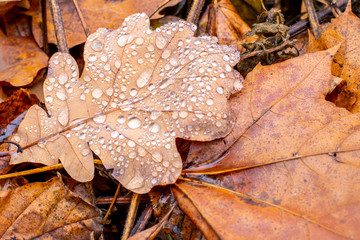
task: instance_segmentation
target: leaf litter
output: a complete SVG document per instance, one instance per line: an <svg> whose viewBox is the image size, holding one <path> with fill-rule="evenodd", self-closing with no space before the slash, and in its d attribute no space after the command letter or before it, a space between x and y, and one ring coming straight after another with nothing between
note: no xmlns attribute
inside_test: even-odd
<svg viewBox="0 0 360 240"><path fill-rule="evenodd" d="M175 137L201 141L207 141L226 136L234 125L234 118L226 99L242 87L242 77L232 68L239 60L239 54L235 47L217 44L217 39L210 37L193 37L196 26L183 21L167 24L153 31L149 29L149 18L144 14L136 14L126 18L121 28L114 31L102 28L89 37L84 50L85 68L81 78L75 61L69 54L57 53L50 59L48 76L44 84L44 94L49 117L43 109L37 106L30 107L17 133L11 139L25 148L22 154L12 154L11 163L34 162L50 165L56 164L59 158L70 176L79 181L89 181L93 178L94 170L92 151L99 156L107 169L114 169L113 176L126 188L137 193L146 193L154 186L174 183L182 171L182 162L175 144Z"/></svg>

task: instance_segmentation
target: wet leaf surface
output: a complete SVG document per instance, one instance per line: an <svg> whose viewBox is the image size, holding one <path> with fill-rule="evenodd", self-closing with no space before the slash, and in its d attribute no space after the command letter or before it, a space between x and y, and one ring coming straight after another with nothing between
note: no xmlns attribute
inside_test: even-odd
<svg viewBox="0 0 360 240"><path fill-rule="evenodd" d="M69 191L59 178L54 178L44 183L38 182L29 184L10 190L6 190L0 191L0 235L2 239L31 239L35 238L48 239L64 239L71 236L71 239L89 239L92 234L96 239L102 231L100 211L94 206Z"/></svg>
<svg viewBox="0 0 360 240"><path fill-rule="evenodd" d="M92 179L94 169L92 151L99 156L107 169L114 169L113 176L127 188L138 193L148 192L154 185L164 185L174 183L181 172L182 162L175 144L175 137L193 140L206 141L225 136L233 126L233 116L227 103L227 97L241 88L242 84L239 73L232 69L239 59L239 54L235 48L217 44L215 39L209 37L197 38L193 37L195 26L182 21L165 25L152 32L149 28L149 20L145 14L136 14L126 19L122 27L114 31L102 28L89 37L85 47L84 56L86 64L82 77L78 79L78 70L74 59L68 54L57 53L50 59L49 74L44 84L44 94L47 108L51 117L49 118L42 108L35 106L30 108L16 135L11 139L23 146L24 154L12 154L12 163L35 162L51 165L56 164L60 158L68 173L77 181L88 181Z"/></svg>

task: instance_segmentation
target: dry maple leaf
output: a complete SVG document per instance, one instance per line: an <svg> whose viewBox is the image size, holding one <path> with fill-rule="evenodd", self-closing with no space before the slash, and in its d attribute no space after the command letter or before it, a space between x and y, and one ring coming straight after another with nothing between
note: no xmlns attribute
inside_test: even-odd
<svg viewBox="0 0 360 240"><path fill-rule="evenodd" d="M197 165L182 171L186 173L216 175L216 180L212 180L222 186L177 181L174 192L180 207L204 230L208 234L218 236L222 239L252 239L256 238L283 239L359 239L360 209L359 197L360 189L360 127L360 114L353 114L325 100L332 78L331 72L332 58L339 48L335 47L325 51L308 54L269 66L258 66L247 75L243 90L231 98L230 105L238 115L236 126L226 138L207 143L193 143L188 158ZM203 198L204 194L212 197ZM203 176L202 181L207 181Z"/></svg>
<svg viewBox="0 0 360 240"><path fill-rule="evenodd" d="M57 53L50 59L49 74L44 84L44 94L47 108L51 117L49 118L44 110L37 106L32 107L28 112L16 135L11 139L24 146L24 154L12 154L12 163L26 162L37 162L49 165L57 163L59 158L70 175L78 181L88 181L92 179L94 170L91 150L101 158L105 168L114 169L113 174L126 188L138 193L148 192L153 186L174 183L182 170L182 163L175 144L176 137L194 140L206 141L225 136L233 126L233 116L227 103L227 97L242 87L240 75L231 67L239 61L239 54L235 48L216 44L216 38L207 37L199 38L193 37L196 26L182 21L165 25L152 32L149 28L149 18L144 14L136 14L127 18L121 27L114 31L102 28L90 36L85 46L84 55L86 65L82 77L78 80L78 68L73 58L69 54Z"/></svg>

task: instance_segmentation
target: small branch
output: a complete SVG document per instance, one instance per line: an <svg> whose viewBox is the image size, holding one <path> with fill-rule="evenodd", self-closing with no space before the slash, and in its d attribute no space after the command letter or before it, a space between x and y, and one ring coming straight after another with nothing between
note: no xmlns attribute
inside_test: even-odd
<svg viewBox="0 0 360 240"><path fill-rule="evenodd" d="M260 50L244 54L241 55L241 60L247 59L248 58L253 57L259 54L268 54L273 52L278 51L284 48L289 44L292 42L286 41L280 45L276 47L269 49L264 50Z"/></svg>
<svg viewBox="0 0 360 240"><path fill-rule="evenodd" d="M106 224L106 221L108 217L109 216L111 211L113 207L116 202L117 198L119 194L119 192L121 188L121 184L119 183L113 198L110 206L109 207L107 212L103 220L103 224Z"/></svg>
<svg viewBox="0 0 360 240"><path fill-rule="evenodd" d="M22 153L23 151L21 146L17 143L12 141L6 140L2 140L1 139L0 144L2 143L6 143L13 144L17 147L17 151L15 152L19 153ZM8 155L10 154L5 154Z"/></svg>
<svg viewBox="0 0 360 240"><path fill-rule="evenodd" d="M140 194L134 193L133 193L131 201L129 210L125 224L123 234L121 238L121 240L125 240L128 239L129 235L135 219L138 208L139 202L140 197L139 199Z"/></svg>
<svg viewBox="0 0 360 240"><path fill-rule="evenodd" d="M189 12L186 20L196 25L198 22L200 14L201 11L205 2L205 0L193 0L193 3Z"/></svg>
<svg viewBox="0 0 360 240"><path fill-rule="evenodd" d="M102 196L104 197L99 197L96 199L97 205L110 205L113 199L113 196ZM116 204L130 204L131 200L131 196L118 196L116 199ZM141 195L140 199L140 203L149 203L150 201L150 199L148 195Z"/></svg>
<svg viewBox="0 0 360 240"><path fill-rule="evenodd" d="M43 40L43 49L46 54L49 54L48 36L47 21L47 0L41 0L42 16L42 22Z"/></svg>
<svg viewBox="0 0 360 240"><path fill-rule="evenodd" d="M56 40L57 38L58 50L61 52L65 53L69 53L69 50L67 44L65 32L63 23L61 13L59 6L59 0L50 0L50 7L52 15L55 30Z"/></svg>
<svg viewBox="0 0 360 240"><path fill-rule="evenodd" d="M315 38L318 39L320 35L320 27L319 23L315 9L314 5L312 0L304 0L304 3L308 14L308 18L310 23L311 28Z"/></svg>
<svg viewBox="0 0 360 240"><path fill-rule="evenodd" d="M78 0L73 0L73 3L77 13L79 17L83 28L86 36L87 38L90 34L90 32L89 28L88 28L82 13L77 1Z"/></svg>
<svg viewBox="0 0 360 240"><path fill-rule="evenodd" d="M131 236L135 235L135 234L140 232L144 229L150 218L152 214L153 208L151 203L149 203L146 207L139 219L137 223L133 229L130 235Z"/></svg>

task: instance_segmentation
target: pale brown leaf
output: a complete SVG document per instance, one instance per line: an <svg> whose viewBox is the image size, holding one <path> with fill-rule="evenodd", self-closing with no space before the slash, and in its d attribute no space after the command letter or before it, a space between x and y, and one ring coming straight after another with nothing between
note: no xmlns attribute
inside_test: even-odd
<svg viewBox="0 0 360 240"><path fill-rule="evenodd" d="M86 64L82 77L78 80L78 68L73 58L69 54L57 53L51 58L48 77L44 84L44 95L51 119L43 109L35 106L30 109L12 140L20 143L24 148L24 154L12 154L12 163L35 162L51 165L61 160L65 168L72 177L80 182L92 180L94 168L91 150L101 158L106 169L114 169L113 175L125 187L137 193L146 193L155 185L164 185L174 183L182 170L182 161L174 143L177 137L201 141L207 141L227 135L234 123L233 116L227 103L227 97L242 87L242 77L231 68L239 61L239 54L235 48L217 44L215 39L210 37L192 38L196 29L194 25L181 21L165 25L152 32L149 28L149 18L144 14L136 14L127 18L121 27L114 31L102 28L90 36L85 46L84 55Z"/></svg>

